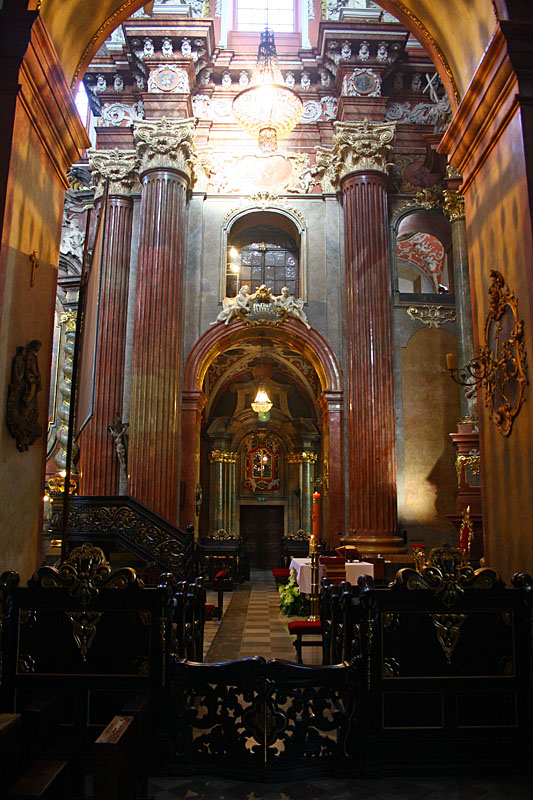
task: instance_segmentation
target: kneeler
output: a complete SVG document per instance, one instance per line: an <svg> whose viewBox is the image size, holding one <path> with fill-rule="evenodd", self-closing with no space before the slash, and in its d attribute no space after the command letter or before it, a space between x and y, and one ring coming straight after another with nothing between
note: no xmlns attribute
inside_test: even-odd
<svg viewBox="0 0 533 800"><path fill-rule="evenodd" d="M307 646L316 646L320 647L322 644L322 640L303 640L303 635L320 635L322 631L321 621L298 620L289 622L288 628L289 634L297 636L293 644L296 650L298 664L303 664L302 655L302 647Z"/></svg>

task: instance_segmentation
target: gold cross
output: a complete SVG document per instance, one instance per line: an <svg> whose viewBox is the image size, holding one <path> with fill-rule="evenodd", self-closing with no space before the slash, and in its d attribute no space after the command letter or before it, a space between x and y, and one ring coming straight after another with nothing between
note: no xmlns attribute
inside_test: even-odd
<svg viewBox="0 0 533 800"><path fill-rule="evenodd" d="M32 266L31 269L30 287L33 287L35 282L35 272L39 265L38 253L35 249L29 257Z"/></svg>

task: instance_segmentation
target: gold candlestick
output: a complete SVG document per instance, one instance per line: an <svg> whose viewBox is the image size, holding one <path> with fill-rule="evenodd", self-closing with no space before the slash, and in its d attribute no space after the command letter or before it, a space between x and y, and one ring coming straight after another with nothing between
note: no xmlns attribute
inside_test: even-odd
<svg viewBox="0 0 533 800"><path fill-rule="evenodd" d="M309 549L309 554L311 561L311 587L310 602L311 606L310 615L307 621L317 621L320 619L319 614L319 573L318 554L317 541L314 535L310 536Z"/></svg>

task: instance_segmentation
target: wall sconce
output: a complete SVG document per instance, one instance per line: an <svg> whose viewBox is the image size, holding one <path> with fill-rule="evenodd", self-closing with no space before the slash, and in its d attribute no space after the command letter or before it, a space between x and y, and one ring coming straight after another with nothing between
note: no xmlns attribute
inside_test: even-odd
<svg viewBox="0 0 533 800"><path fill-rule="evenodd" d="M483 388L485 406L489 409L490 417L502 435L506 437L510 434L513 422L523 404L525 387L528 383L526 355L523 339L523 323L518 316L518 302L502 275L497 270L491 270L490 275L492 282L488 289L489 299L489 310L485 325L485 344L478 348L478 354L458 370L455 364L453 354L446 354L446 366L453 380L463 387L472 387L472 391Z"/></svg>

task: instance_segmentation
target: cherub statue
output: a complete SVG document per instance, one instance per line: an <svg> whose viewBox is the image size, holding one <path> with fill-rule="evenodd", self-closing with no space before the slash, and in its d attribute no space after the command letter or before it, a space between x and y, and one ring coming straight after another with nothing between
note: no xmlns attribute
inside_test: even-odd
<svg viewBox="0 0 533 800"><path fill-rule="evenodd" d="M224 298L222 311L218 314L217 319L210 324L215 324L218 322L224 322L225 325L228 325L232 318L242 312L246 314L249 310L249 301L250 293L249 286L243 285L239 290L236 297Z"/></svg>

